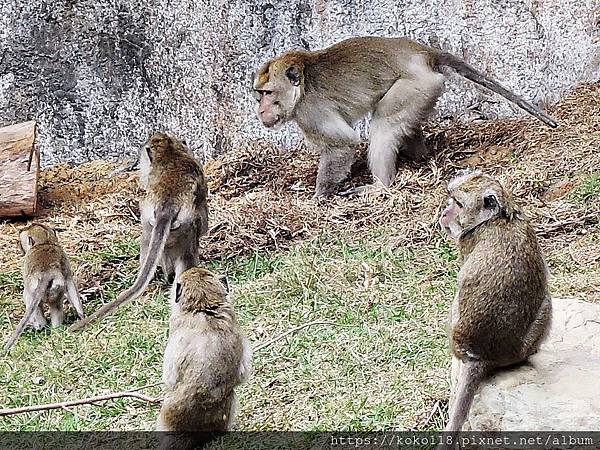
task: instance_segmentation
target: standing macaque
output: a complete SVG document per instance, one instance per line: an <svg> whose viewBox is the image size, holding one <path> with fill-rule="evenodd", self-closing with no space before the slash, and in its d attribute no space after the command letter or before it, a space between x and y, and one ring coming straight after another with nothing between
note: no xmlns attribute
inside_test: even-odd
<svg viewBox="0 0 600 450"><path fill-rule="evenodd" d="M354 159L354 148L361 139L354 126L371 112L368 160L376 183L389 187L395 178L398 151L417 161L429 156L430 151L425 147L421 126L432 110L443 89L445 77L442 73L443 68L450 68L466 78L501 95L553 128L557 126L556 122L537 108L457 57L408 39L400 38L358 37L342 41L328 48L316 51L294 50L268 61L259 68L254 78L254 89L258 103L257 114L264 126L272 128L289 121L295 121L308 141L316 145L321 151L317 177L316 196L330 196L348 175ZM364 191L364 186L347 192Z"/></svg>
<svg viewBox="0 0 600 450"><path fill-rule="evenodd" d="M228 298L227 287L210 271L196 267L185 271L177 281L172 298L169 336L163 363L163 379L166 385L166 393L157 422L157 430L185 434L171 436L179 445L169 447L164 443L163 448L186 448L187 433L197 433L196 437L201 441L206 436L202 433L223 432L229 430L234 422L236 407L235 387L247 379L251 368L252 351L238 324L232 305Z"/></svg>
<svg viewBox="0 0 600 450"><path fill-rule="evenodd" d="M450 237L457 242L462 263L458 278L458 287L450 315L450 349L460 363L460 367L455 398L451 406L449 422L446 429L453 443L467 418L475 394L483 379L495 369L521 363L538 350L540 344L546 335L551 321L551 299L549 291L547 269L534 230L513 201L511 195L498 181L480 172L471 172L457 177L448 184L449 200L439 222ZM454 446L448 441L439 449L448 449Z"/></svg>
<svg viewBox="0 0 600 450"><path fill-rule="evenodd" d="M144 146L140 155L140 183L147 193L140 202L141 220L143 228L140 245L140 268L133 286L120 294L117 299L104 306L84 320L78 322L71 326L70 331L78 331L110 314L120 305L138 297L145 291L153 276L158 264L168 276L175 275L175 279L188 268L196 266L199 262L199 240L208 230L207 186L202 168L184 143L163 133L155 133Z"/></svg>
<svg viewBox="0 0 600 450"><path fill-rule="evenodd" d="M47 322L42 309L42 304L46 304L49 309L51 323L54 328L62 325L64 318L64 299L65 295L76 311L80 319L84 318L84 312L80 296L74 281L68 258L59 244L56 232L52 229L41 224L34 223L22 229L19 235L19 242L21 250L24 255L23 268L24 301L26 306L25 314L3 348L5 354L9 353L27 324L31 325L35 330L40 330L46 326Z"/></svg>

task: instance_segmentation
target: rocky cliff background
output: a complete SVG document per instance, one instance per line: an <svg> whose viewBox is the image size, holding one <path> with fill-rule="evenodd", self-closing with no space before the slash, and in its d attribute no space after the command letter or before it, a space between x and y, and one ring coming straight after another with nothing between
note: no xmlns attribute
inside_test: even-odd
<svg viewBox="0 0 600 450"><path fill-rule="evenodd" d="M159 0L2 0L0 7L0 125L33 119L39 121L39 140L44 165L62 161L77 162L98 158L121 158L133 155L153 130L169 130L186 139L197 154L204 158L246 145L252 140L265 139L287 147L299 141L299 133L293 124L273 133L262 128L253 114L254 102L250 90L250 74L260 62L292 47L321 48L346 37L360 35L407 36L451 51L498 79L518 93L540 105L551 104L580 82L600 80L600 3L596 0L333 0L181 1ZM467 120L522 114L502 99L455 77L451 77L437 107L437 118L458 117Z"/></svg>

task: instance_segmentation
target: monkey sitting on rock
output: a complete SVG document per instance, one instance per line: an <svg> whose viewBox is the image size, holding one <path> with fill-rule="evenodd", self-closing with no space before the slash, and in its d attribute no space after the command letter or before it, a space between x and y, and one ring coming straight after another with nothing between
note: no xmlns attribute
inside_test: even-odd
<svg viewBox="0 0 600 450"><path fill-rule="evenodd" d="M451 433L443 439L449 439L438 449L451 449L467 418L475 394L483 379L495 369L521 363L537 351L549 328L551 320L551 298L549 293L547 268L533 228L513 201L510 193L494 178L477 171L460 175L448 184L449 202L440 218L440 223L450 237L457 242L461 260L457 291L450 313L450 345L452 353L460 362L460 367L455 398L451 407L446 431Z"/></svg>
<svg viewBox="0 0 600 450"><path fill-rule="evenodd" d="M62 325L64 318L64 299L65 295L76 311L80 319L84 318L84 312L80 296L74 281L69 261L65 253L58 242L57 234L53 229L41 224L34 223L22 229L19 235L19 242L21 250L24 254L23 267L23 282L24 288L23 295L26 307L26 312L5 345L3 351L8 354L28 323L36 330L40 330L46 326L47 322L42 309L42 303L48 304L51 323L54 328Z"/></svg>
<svg viewBox="0 0 600 450"><path fill-rule="evenodd" d="M303 132L306 140L319 148L320 155L315 196L330 196L348 175L354 159L354 147L361 141L354 126L371 112L368 161L377 185L390 186L396 175L397 151L416 161L429 156L429 150L425 147L421 126L432 110L443 89L445 78L442 72L444 68L449 68L468 79L501 95L553 128L557 126L556 122L533 105L518 96L456 56L405 38L357 37L342 41L326 49L316 51L294 50L266 62L257 71L254 78L254 93L258 102L257 115L265 127L272 128L289 121L295 121ZM346 192L351 193L371 188L364 186Z"/></svg>
<svg viewBox="0 0 600 450"><path fill-rule="evenodd" d="M252 349L239 327L233 307L228 298L227 287L210 271L196 267L184 272L176 282L172 296L169 336L163 363L163 379L166 385L166 393L157 422L157 431L173 432L164 437L161 448L192 448L207 439L207 433L227 431L232 427L236 409L235 387L245 381L251 370Z"/></svg>

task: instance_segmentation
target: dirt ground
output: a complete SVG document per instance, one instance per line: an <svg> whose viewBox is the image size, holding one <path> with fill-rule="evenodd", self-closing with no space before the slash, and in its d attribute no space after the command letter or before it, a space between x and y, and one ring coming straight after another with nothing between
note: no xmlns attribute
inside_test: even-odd
<svg viewBox="0 0 600 450"><path fill-rule="evenodd" d="M587 267L598 265L600 258L598 223L600 200L596 191L600 164L600 84L583 85L549 111L561 125L553 131L530 117L468 125L454 123L426 130L428 145L434 149L436 155L424 164L418 165L400 161L397 181L387 193L352 197L336 197L320 203L312 199L316 175L317 155L302 146L286 151L255 142L219 160L211 160L204 164L210 187L210 234L204 239L203 260L230 258L259 250L288 248L292 243L323 233L344 229L360 232L374 225L389 224L397 229L397 243L410 247L430 241L438 229L436 223L445 192L445 182L461 169L475 167L497 176L509 186L535 224L552 270L558 279L560 295L574 295L590 300L600 300L600 281L576 274L567 276L574 268L558 267L552 262L567 253L574 266ZM40 211L36 219L57 227L68 254L101 249L107 243L138 236L140 232L137 200L140 194L135 172L109 177L118 164L96 161L76 167L61 165L47 168L41 172ZM17 249L17 230L27 222L15 220L0 222L0 273L19 270L21 257ZM98 290L103 280L111 277L111 267L104 267L99 277L80 265L76 274L85 294ZM363 147L348 185L361 183L368 180Z"/></svg>

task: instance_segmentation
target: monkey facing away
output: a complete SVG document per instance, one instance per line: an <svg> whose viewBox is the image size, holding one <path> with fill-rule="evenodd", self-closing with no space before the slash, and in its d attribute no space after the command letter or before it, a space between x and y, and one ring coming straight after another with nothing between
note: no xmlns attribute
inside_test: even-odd
<svg viewBox="0 0 600 450"><path fill-rule="evenodd" d="M457 242L462 263L458 278L457 292L450 312L450 346L454 356L461 362L455 396L446 430L455 439L467 418L475 394L482 380L494 369L521 363L536 351L547 333L551 319L551 300L547 279L547 269L534 230L513 201L511 195L498 181L480 172L471 172L457 177L448 184L449 201L440 218L440 223L448 234ZM454 448L448 443L439 448Z"/></svg>
<svg viewBox="0 0 600 450"><path fill-rule="evenodd" d="M142 294L150 282L158 265L170 276L174 274L176 279L182 272L199 264L199 240L208 230L207 186L202 168L185 145L181 141L162 133L154 133L146 143L140 153L140 183L147 193L140 201L141 220L143 229L140 244L140 268L133 286L121 293L118 298L105 305L84 320L78 322L71 326L70 331L77 331L111 313L122 304L136 298Z"/></svg>
<svg viewBox="0 0 600 450"><path fill-rule="evenodd" d="M166 385L166 392L157 422L157 431L196 433L228 431L233 424L236 406L235 387L247 379L251 369L252 351L248 341L243 335L228 297L227 288L216 275L205 269L194 267L184 272L177 281L172 301L169 336L163 361L163 379Z"/></svg>
<svg viewBox="0 0 600 450"><path fill-rule="evenodd" d="M318 146L321 151L317 177L316 196L328 196L334 192L338 184L347 177L354 159L354 147L361 139L354 125L371 112L368 160L371 171L377 183L389 187L396 176L396 159L398 150L413 160L419 160L430 154L424 144L421 125L433 108L442 91L445 78L441 71L445 68L452 69L462 76L503 96L553 128L557 126L556 122L537 108L455 56L405 38L357 37L342 41L328 48L316 51L294 50L266 62L258 70L254 78L254 91L258 103L257 114L264 126L272 128L289 121L296 121L308 141ZM350 191L361 191L364 187Z"/></svg>
<svg viewBox="0 0 600 450"><path fill-rule="evenodd" d="M22 229L19 235L20 247L24 254L23 267L24 300L26 307L26 312L4 347L4 353L8 353L16 342L28 323L37 331L45 327L47 322L42 309L42 303L48 304L51 323L54 328L62 325L64 318L64 307L63 303L65 295L76 311L79 318L84 318L84 312L80 296L74 281L69 261L65 253L59 244L56 232L52 229L41 224L34 223Z"/></svg>

